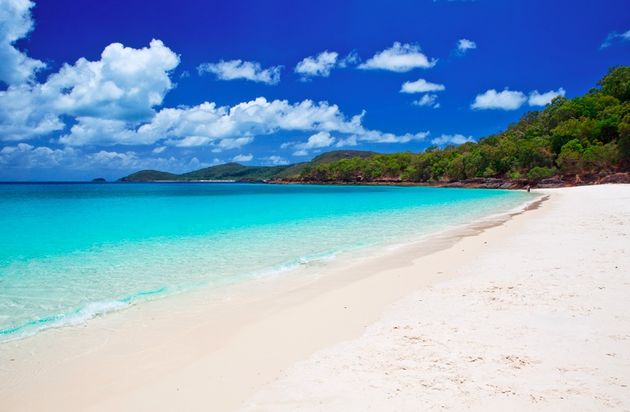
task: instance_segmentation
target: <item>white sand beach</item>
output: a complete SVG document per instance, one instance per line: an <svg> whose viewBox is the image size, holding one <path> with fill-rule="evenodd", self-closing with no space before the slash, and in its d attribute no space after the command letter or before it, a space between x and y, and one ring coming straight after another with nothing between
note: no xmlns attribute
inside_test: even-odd
<svg viewBox="0 0 630 412"><path fill-rule="evenodd" d="M550 199L540 209L529 212L473 238L465 239L444 253L459 262L447 262L442 270L454 270L455 278L414 292L388 309L378 322L370 326L362 337L322 351L286 371L281 378L260 391L245 409L278 411L421 410L630 410L630 202L630 186L581 187L540 191L550 194ZM414 263L417 270L439 270L441 266L432 256ZM471 248L478 250L482 243L484 248L478 253L464 257Z"/></svg>
<svg viewBox="0 0 630 412"><path fill-rule="evenodd" d="M0 345L0 411L77 410L198 411L395 410L630 410L630 185L605 185L540 191L549 198L537 207L522 213L482 222L418 245L411 245L359 261L333 264L310 276L289 277L236 287L227 292L198 292L138 306L91 321L86 325L54 330Z"/></svg>

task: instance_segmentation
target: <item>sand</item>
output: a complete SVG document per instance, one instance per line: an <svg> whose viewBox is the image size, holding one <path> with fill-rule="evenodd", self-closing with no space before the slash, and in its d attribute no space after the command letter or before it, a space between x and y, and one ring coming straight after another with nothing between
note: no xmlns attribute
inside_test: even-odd
<svg viewBox="0 0 630 412"><path fill-rule="evenodd" d="M629 238L630 230L630 185L610 185L543 191L549 198L539 207L517 215L497 217L411 245L379 253L356 261L340 262L316 268L302 275L282 277L212 292L202 291L141 305L91 321L87 325L51 330L0 346L0 411L103 410L319 410L528 409L630 410L630 274Z"/></svg>
<svg viewBox="0 0 630 412"><path fill-rule="evenodd" d="M552 196L541 209L530 212L475 238L462 241L449 251L454 257L471 242L483 242L486 249L457 268L455 278L415 292L392 307L359 338L321 351L289 369L278 380L259 391L245 410L301 411L357 411L474 410L630 410L630 191L630 185L586 187L542 191Z"/></svg>

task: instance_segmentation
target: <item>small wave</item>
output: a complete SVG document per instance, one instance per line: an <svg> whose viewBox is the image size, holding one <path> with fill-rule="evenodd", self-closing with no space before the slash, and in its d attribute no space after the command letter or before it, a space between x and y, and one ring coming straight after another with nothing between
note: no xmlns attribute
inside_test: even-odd
<svg viewBox="0 0 630 412"><path fill-rule="evenodd" d="M292 259L270 268L252 273L250 277L259 279L272 277L287 272L317 263L331 261L337 257L338 252L334 251L326 251L328 252L323 252L299 257Z"/></svg>
<svg viewBox="0 0 630 412"><path fill-rule="evenodd" d="M0 329L0 342L4 342L29 336L32 336L41 331L48 329L59 328L67 326L75 326L83 324L91 319L110 313L128 308L137 300L164 293L168 290L165 288L158 288L160 289L148 290L139 292L121 299L89 303L82 307L69 313L53 315L29 321L21 325Z"/></svg>

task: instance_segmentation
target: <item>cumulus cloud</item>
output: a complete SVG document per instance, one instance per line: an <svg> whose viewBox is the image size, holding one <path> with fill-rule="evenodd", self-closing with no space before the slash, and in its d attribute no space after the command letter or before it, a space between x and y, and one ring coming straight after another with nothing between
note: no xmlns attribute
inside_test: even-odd
<svg viewBox="0 0 630 412"><path fill-rule="evenodd" d="M112 43L103 50L100 61L90 61L82 57L73 65L65 64L58 73L52 74L43 85L37 87L36 92L51 97L50 107L54 112L84 117L89 116L109 119L130 120L141 120L149 118L154 114L153 107L160 105L165 95L173 86L168 73L179 64L179 57L160 41L153 39L148 47L137 49L126 47L119 43Z"/></svg>
<svg viewBox="0 0 630 412"><path fill-rule="evenodd" d="M630 30L629 30L622 33L613 32L609 33L604 42L600 45L600 49L603 49L609 47L615 43L619 42L623 42L630 41Z"/></svg>
<svg viewBox="0 0 630 412"><path fill-rule="evenodd" d="M231 80L242 79L274 85L279 83L281 74L282 66L273 66L263 69L260 63L237 59L228 61L221 60L217 63L204 63L196 67L200 76L206 73L212 73L220 80Z"/></svg>
<svg viewBox="0 0 630 412"><path fill-rule="evenodd" d="M449 145L460 145L469 142L474 142L475 140L470 136L467 137L461 134L447 135L449 134L444 134L440 136L431 140L432 144L440 146Z"/></svg>
<svg viewBox="0 0 630 412"><path fill-rule="evenodd" d="M357 137L355 136L350 136L350 137L343 139L338 139L337 144L336 142L335 147L339 147L356 146L358 145Z"/></svg>
<svg viewBox="0 0 630 412"><path fill-rule="evenodd" d="M429 132L395 134L365 128L362 123L365 112L348 117L334 104L307 100L291 103L285 100L268 100L262 97L230 106L220 106L208 101L191 107L161 108L166 93L175 86L170 79L181 58L159 40L152 40L147 47L135 49L115 42L105 47L98 60L79 59L73 64L65 64L43 82L37 82L29 75L21 76L21 80L9 83L5 90L0 90L0 141L19 141L49 135L51 141L65 146L64 150L49 147L11 146L3 153L26 153L30 157L47 152L52 158L64 154L81 152L80 147L121 145L134 146L159 144L151 154L160 155L168 146L184 148L207 146L214 151L238 149L251 142L257 136L289 131L317 133L326 132L331 144L353 145L362 142L387 143L404 143L425 138ZM200 72L212 72L223 78L242 78L269 83L278 82L280 66L263 70L258 63L238 61L201 65ZM0 47L12 46L15 39L25 35L31 29L30 2L26 0L12 0L11 7L0 10L0 22L11 21L0 27L2 37ZM393 47L376 55L368 66L377 68L380 62L395 70L405 70L423 65L422 58L431 64L416 46L395 43ZM111 153L125 154L112 156L119 161L139 156L136 152L103 151L98 157L89 157L90 163ZM357 61L356 53L352 53L344 58L335 57L335 67L344 67ZM311 72L325 74L327 69ZM7 60L0 63L6 68Z"/></svg>
<svg viewBox="0 0 630 412"><path fill-rule="evenodd" d="M346 57L339 59L339 54L336 52L331 52L327 50L315 56L310 56L305 58L296 65L295 72L301 75L303 80L307 80L313 77L328 77L333 69L337 67L344 68L351 64L355 64L359 57L353 52L347 55Z"/></svg>
<svg viewBox="0 0 630 412"><path fill-rule="evenodd" d="M288 160L280 156L274 155L266 157L262 158L262 159L265 163L277 166L278 165L285 165L290 164Z"/></svg>
<svg viewBox="0 0 630 412"><path fill-rule="evenodd" d="M314 57L310 56L305 58L296 65L295 72L306 78L315 76L328 77L331 71L337 63L338 56L338 52L330 52L326 50Z"/></svg>
<svg viewBox="0 0 630 412"><path fill-rule="evenodd" d="M422 78L412 82L408 81L403 84L400 91L402 93L423 93L428 92L441 91L445 90L445 86L441 84L434 83L428 82Z"/></svg>
<svg viewBox="0 0 630 412"><path fill-rule="evenodd" d="M424 94L421 98L412 102L415 105L425 107L430 107L436 109L440 107L440 105L437 101L438 96L435 94Z"/></svg>
<svg viewBox="0 0 630 412"><path fill-rule="evenodd" d="M217 143L214 146L213 152L217 153L226 150L238 149L254 141L254 137L250 136L245 136L243 137L222 139Z"/></svg>
<svg viewBox="0 0 630 412"><path fill-rule="evenodd" d="M33 21L31 15L31 9L35 4L29 0L0 0L0 82L4 82L8 85L17 85L30 82L34 80L34 76L37 71L45 67L44 63L40 61L29 57L25 54L14 47L15 42L26 37L30 33L33 28Z"/></svg>
<svg viewBox="0 0 630 412"><path fill-rule="evenodd" d="M331 146L336 140L329 132L323 131L324 132L319 132L309 137L305 143L297 145L296 147L304 149L308 149L323 148Z"/></svg>
<svg viewBox="0 0 630 412"><path fill-rule="evenodd" d="M550 103L555 98L560 96L564 97L566 92L563 88L559 88L557 91L552 90L541 94L536 90L532 91L529 95L528 104L531 106L544 106Z"/></svg>
<svg viewBox="0 0 630 412"><path fill-rule="evenodd" d="M472 109L481 110L495 109L504 110L515 110L521 107L527 100L525 94L519 91L512 91L506 88L504 91L498 92L494 89L490 89L483 93L476 96L475 100L471 106Z"/></svg>
<svg viewBox="0 0 630 412"><path fill-rule="evenodd" d="M232 160L234 162L248 162L252 160L254 156L250 153L251 154L239 154L233 157Z"/></svg>
<svg viewBox="0 0 630 412"><path fill-rule="evenodd" d="M141 49L128 48L118 43L111 44L103 50L100 60L91 61L81 58L74 65L65 64L57 73L51 74L45 82L31 85L10 86L6 91L0 91L0 132L3 140L22 140L43 135L63 129L65 125L59 116L76 116L78 120L73 132L82 140L95 139L85 134L93 134L96 129L115 134L123 132L127 124L149 119L155 114L154 107L161 104L165 95L173 86L168 73L179 64L179 57L158 40L152 40L149 46ZM128 133L111 138L112 141L126 140Z"/></svg>
<svg viewBox="0 0 630 412"><path fill-rule="evenodd" d="M245 136L269 135L280 131L333 132L344 135L355 135L357 140L381 143L404 143L426 135L426 132L400 135L367 129L361 124L364 113L348 117L341 112L338 106L323 102L316 103L310 100L306 100L292 104L285 100L277 100L269 101L262 97L232 106L218 106L214 103L206 102L196 106L162 109L149 121L137 127L125 128L125 122L97 120L80 118L79 123L71 128L70 133L63 136L60 141L67 145L77 146L103 144L152 144L165 139L167 144L175 146L186 147L217 144L221 139L241 139L236 142L246 144Z"/></svg>
<svg viewBox="0 0 630 412"><path fill-rule="evenodd" d="M119 152L102 150L92 153L86 153L73 147L53 148L46 146L36 146L25 143L19 143L14 146L6 146L0 149L0 163L2 170L6 173L13 169L21 170L26 169L42 169L61 168L78 171L88 171L93 169L119 171L132 171L140 169L153 169L166 170L174 172L181 172L206 167L205 163L201 162L195 157L188 159L169 157L144 157L133 151Z"/></svg>
<svg viewBox="0 0 630 412"><path fill-rule="evenodd" d="M490 89L483 93L476 96L475 100L471 106L472 109L481 110L493 109L508 110L517 110L527 102L531 106L544 106L548 104L555 98L559 96L564 96L566 92L562 87L557 90L551 90L542 94L536 90L532 91L527 97L522 91L514 91L506 89L498 93L495 89Z"/></svg>
<svg viewBox="0 0 630 412"><path fill-rule="evenodd" d="M457 45L457 52L462 55L464 54L469 50L476 49L477 47L476 43L475 42L468 39L463 38L458 40Z"/></svg>
<svg viewBox="0 0 630 412"><path fill-rule="evenodd" d="M306 142L300 143L295 144L294 146L297 150L293 154L296 156L303 156L307 155L309 150L314 149L319 149L329 147L335 143L336 139L330 133L326 131L322 131L310 136Z"/></svg>
<svg viewBox="0 0 630 412"><path fill-rule="evenodd" d="M399 42L395 42L392 47L377 53L364 63L359 65L358 68L366 70L385 70L397 72L407 72L416 68L431 68L437 63L437 59L430 59L423 53L418 45L410 44L402 44Z"/></svg>

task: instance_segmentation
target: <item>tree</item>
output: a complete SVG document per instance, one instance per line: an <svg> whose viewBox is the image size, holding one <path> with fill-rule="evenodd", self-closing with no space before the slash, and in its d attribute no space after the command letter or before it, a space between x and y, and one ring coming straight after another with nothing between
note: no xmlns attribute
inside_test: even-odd
<svg viewBox="0 0 630 412"><path fill-rule="evenodd" d="M622 101L630 100L630 67L626 66L610 68L608 74L602 79L598 83L601 87L602 92L608 95L613 96Z"/></svg>
<svg viewBox="0 0 630 412"><path fill-rule="evenodd" d="M619 160L621 164L621 167L627 170L630 169L630 113L624 117L622 122L620 123L618 128L619 132L618 147Z"/></svg>
<svg viewBox="0 0 630 412"><path fill-rule="evenodd" d="M582 152L584 151L583 147L578 139L573 139L566 143L562 148L558 157L557 162L561 170L565 174L574 174L578 173L582 165Z"/></svg>

